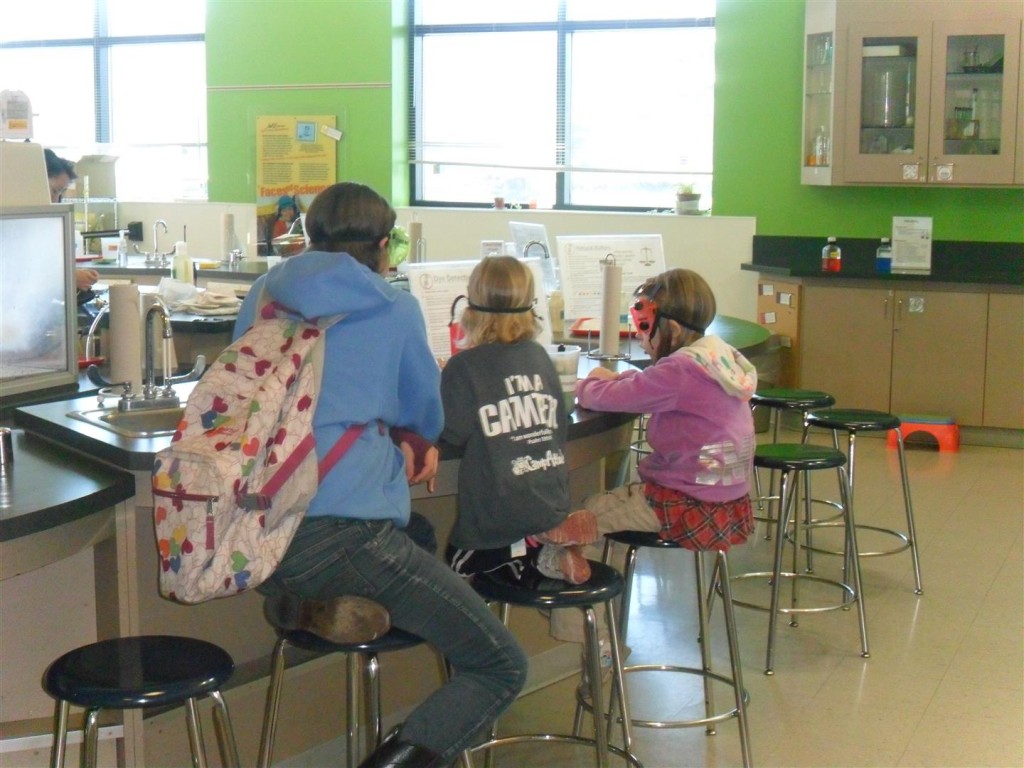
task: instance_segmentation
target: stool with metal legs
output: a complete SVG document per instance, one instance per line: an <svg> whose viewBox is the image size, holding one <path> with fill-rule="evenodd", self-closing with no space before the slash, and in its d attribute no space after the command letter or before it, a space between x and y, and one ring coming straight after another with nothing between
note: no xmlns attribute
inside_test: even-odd
<svg viewBox="0 0 1024 768"><path fill-rule="evenodd" d="M704 726L708 735L715 735L717 723L733 718L737 719L744 766L751 766L749 731L746 712L749 695L743 687L741 662L729 580L728 562L725 551L714 550L715 562L711 583L721 585L723 592L723 607L731 670L731 677L712 671L709 619L711 593L706 587L705 551L695 551L693 552L696 569L696 591L699 625L701 668L659 664L625 665L622 673L664 671L701 676L704 690L704 717L689 720L659 721L632 719L633 726L656 728L679 728ZM645 548L687 551L674 541L661 539L656 532L622 531L607 534L604 555L605 563L610 558L612 541L626 545L624 572L625 583L619 611L620 638L626 644L632 587L638 551ZM734 707L728 711L716 713L712 681L724 683L733 689Z"/></svg>
<svg viewBox="0 0 1024 768"><path fill-rule="evenodd" d="M213 719L223 766L240 766L239 758L226 704L220 690L233 674L234 664L230 655L217 645L195 638L159 635L126 637L100 641L70 651L53 662L44 673L43 689L56 700L54 741L51 757L51 768L63 767L64 761L70 704L86 709L81 766L95 766L97 761L98 713L104 709L132 709L184 705L193 768L205 768L207 763L198 711L198 699L208 697L213 701Z"/></svg>
<svg viewBox="0 0 1024 768"><path fill-rule="evenodd" d="M415 647L424 642L420 637L396 628L375 640L362 643L337 644L303 630L275 627L278 637L271 659L271 674L267 694L258 763L259 768L268 768L271 763L285 669L285 651L290 647L321 654L342 653L346 655L346 690L347 766L355 768L361 757L361 742L366 740L371 750L380 745L382 737L381 706L381 695L379 679L379 654ZM365 710L367 714L367 722L363 723L359 714Z"/></svg>
<svg viewBox="0 0 1024 768"><path fill-rule="evenodd" d="M777 443L781 423L786 413L799 413L801 426L807 411L831 407L835 402L835 397L825 392L806 389L782 388L770 388L757 391L752 395L750 402L753 411L762 408L769 409L769 427L772 443ZM771 523L774 519L769 508L766 515L765 503L777 502L779 497L776 491L776 472L769 472L769 487L767 496L763 493L759 471L754 473L756 513L755 519ZM771 526L767 526L765 540L771 540ZM839 506L825 500L819 502Z"/></svg>
<svg viewBox="0 0 1024 768"><path fill-rule="evenodd" d="M856 540L856 528L848 501L848 483L844 469L847 457L838 449L795 443L778 443L757 446L754 459L755 467L780 471L780 503L776 526L775 550L772 571L748 573L732 576L733 581L755 578L768 580L771 587L771 599L768 607L733 597L735 605L769 611L769 624L765 675L774 674L774 646L779 613L790 615L790 626L797 626L796 616L801 613L814 613L847 608L853 603L857 604L863 658L869 657L866 621ZM833 468L839 469L845 539L844 580L839 581L800 571L798 565L801 548L800 517L796 510L801 475L811 471ZM822 606L800 606L799 585L802 579L835 586L840 589L842 598L839 602ZM792 570L787 572L782 569L787 526L794 525ZM791 582L791 595L788 608L781 605L780 593L783 578ZM809 518L811 498L804 494L805 513Z"/></svg>
<svg viewBox="0 0 1024 768"><path fill-rule="evenodd" d="M646 414L640 414L635 421L633 435L625 456L623 458L617 474L616 486L622 486L628 484L630 479L630 469L634 460L638 464L642 457L650 453L650 449L646 442Z"/></svg>
<svg viewBox="0 0 1024 768"><path fill-rule="evenodd" d="M869 557L896 554L910 549L915 581L914 593L919 595L923 592L913 510L900 419L895 415L880 411L861 409L830 409L810 411L805 418L804 441L806 441L810 427L831 430L834 448L839 449L839 431L847 434L847 461L849 485L849 517L853 515L855 476L856 438L858 433L891 431L895 433L905 510L906 532L877 526L857 523L860 528L894 536L902 542L894 548L880 551L857 551L858 557ZM828 554L840 554L834 551L813 547L813 551ZM827 520L811 524L815 526L835 525Z"/></svg>
<svg viewBox="0 0 1024 768"><path fill-rule="evenodd" d="M629 765L642 768L642 764L632 753L632 735L627 693L624 684L618 627L614 614L614 600L623 592L623 577L608 565L590 560L591 576L587 582L577 585L554 579L543 579L536 583L518 582L503 576L503 571L478 574L472 578L471 585L486 601L501 603L501 619L508 624L509 607L513 605L548 609L576 607L583 612L585 621L584 660L590 691L591 702L602 702L602 680L596 606L605 605L612 659L613 698L618 697L618 721L621 725L622 748L609 744L609 736L616 718L609 718L607 724L599 706L595 706L593 719L594 739L580 736L581 722L579 706L572 735L550 734L527 734L496 737L494 726L487 741L473 747L470 752L489 751L497 747L527 742L558 742L592 746L595 751L595 764L601 768L608 765L610 753L623 758Z"/></svg>

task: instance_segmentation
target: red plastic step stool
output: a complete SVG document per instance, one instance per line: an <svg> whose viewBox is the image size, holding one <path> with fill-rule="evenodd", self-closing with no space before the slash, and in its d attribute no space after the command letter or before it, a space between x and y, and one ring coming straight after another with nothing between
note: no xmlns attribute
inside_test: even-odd
<svg viewBox="0 0 1024 768"><path fill-rule="evenodd" d="M899 415L902 427L902 433L905 444L910 435L917 433L924 433L932 435L936 439L940 451L947 451L956 452L959 448L959 428L955 421L952 417L933 415L912 414L914 415ZM896 431L890 431L887 438L887 446L891 448L896 447Z"/></svg>

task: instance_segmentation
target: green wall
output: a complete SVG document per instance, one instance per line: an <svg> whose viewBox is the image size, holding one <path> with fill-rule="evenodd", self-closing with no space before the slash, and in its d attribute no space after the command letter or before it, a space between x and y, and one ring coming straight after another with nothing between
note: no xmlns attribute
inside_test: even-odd
<svg viewBox="0 0 1024 768"><path fill-rule="evenodd" d="M255 201L255 125L258 116L303 114L334 115L344 138L338 144L338 180L361 181L389 196L392 182L392 99L391 0L207 0L207 56L210 201L247 202Z"/></svg>
<svg viewBox="0 0 1024 768"><path fill-rule="evenodd" d="M255 117L266 114L333 113L346 136L339 146L339 179L362 180L401 205L408 201L405 136L405 61L403 0L208 0L207 44L210 180L210 200L243 203L254 199ZM1024 242L1024 190L813 187L800 185L803 0L718 0L714 204L715 215L756 216L758 234L804 236L877 237L889 232L893 215L933 216L935 239ZM379 84L392 82L393 88L316 88L331 83Z"/></svg>

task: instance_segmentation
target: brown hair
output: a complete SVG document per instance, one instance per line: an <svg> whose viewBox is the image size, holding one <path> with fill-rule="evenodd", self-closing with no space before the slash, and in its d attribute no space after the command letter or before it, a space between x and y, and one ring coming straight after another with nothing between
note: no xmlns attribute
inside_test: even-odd
<svg viewBox="0 0 1024 768"><path fill-rule="evenodd" d="M305 220L306 231L310 241L309 250L347 253L376 272L383 274L389 267L386 247L380 247L381 240L388 237L397 219L397 214L386 199L368 186L351 182L336 183L319 193L310 204Z"/></svg>
<svg viewBox="0 0 1024 768"><path fill-rule="evenodd" d="M654 352L659 360L683 346L687 346L704 336L704 332L716 316L716 301L712 290L706 281L696 272L686 269L674 269L665 272L647 281L637 292L654 300L658 307L659 319L654 341ZM676 321L680 334L673 338L672 320Z"/></svg>
<svg viewBox="0 0 1024 768"><path fill-rule="evenodd" d="M531 270L513 256L490 256L480 261L471 273L468 286L468 305L463 311L460 322L465 332L465 345L472 346L493 342L508 343L534 339L540 331L541 326L538 318L532 309L535 299L534 279ZM521 311L525 307L530 307L530 311Z"/></svg>

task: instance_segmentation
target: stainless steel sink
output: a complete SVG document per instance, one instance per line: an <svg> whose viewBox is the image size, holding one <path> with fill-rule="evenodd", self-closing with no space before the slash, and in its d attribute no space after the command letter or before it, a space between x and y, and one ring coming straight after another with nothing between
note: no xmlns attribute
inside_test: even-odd
<svg viewBox="0 0 1024 768"><path fill-rule="evenodd" d="M114 405L113 407L68 412L68 416L120 435L128 437L145 438L173 435L183 414L184 406L121 411Z"/></svg>

